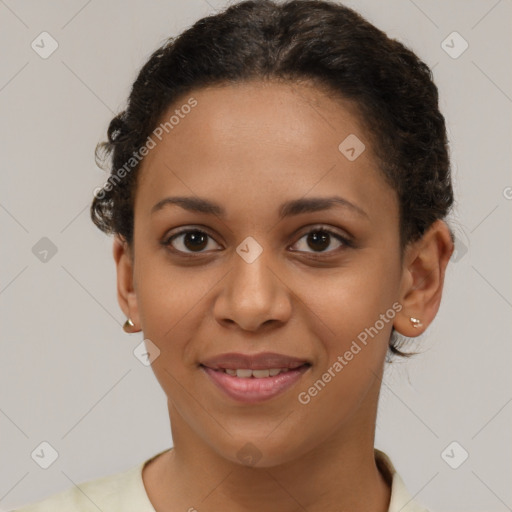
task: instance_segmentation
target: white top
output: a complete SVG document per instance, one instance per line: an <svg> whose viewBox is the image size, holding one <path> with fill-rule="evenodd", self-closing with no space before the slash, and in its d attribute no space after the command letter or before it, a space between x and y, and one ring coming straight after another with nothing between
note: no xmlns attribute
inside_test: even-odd
<svg viewBox="0 0 512 512"><path fill-rule="evenodd" d="M169 449L165 449L147 460L132 467L122 472L87 481L69 489L57 493L40 501L15 510L10 512L96 512L100 511L105 512L156 512L150 501L145 489L142 477L142 470L144 465ZM374 449L376 462L380 470L391 483L391 497L388 512L427 512L429 511L417 503L408 492L403 481L397 472L388 456L378 449Z"/></svg>

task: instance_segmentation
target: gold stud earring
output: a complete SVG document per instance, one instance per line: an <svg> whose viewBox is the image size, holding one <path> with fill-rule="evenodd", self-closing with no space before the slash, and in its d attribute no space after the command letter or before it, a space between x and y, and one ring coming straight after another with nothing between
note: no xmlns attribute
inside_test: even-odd
<svg viewBox="0 0 512 512"><path fill-rule="evenodd" d="M123 326L123 330L128 333L132 333L134 332L132 329L135 325L131 319L129 318L127 318L127 319Z"/></svg>
<svg viewBox="0 0 512 512"><path fill-rule="evenodd" d="M410 317L410 321L414 328L419 328L423 326L422 322L418 319L413 317Z"/></svg>

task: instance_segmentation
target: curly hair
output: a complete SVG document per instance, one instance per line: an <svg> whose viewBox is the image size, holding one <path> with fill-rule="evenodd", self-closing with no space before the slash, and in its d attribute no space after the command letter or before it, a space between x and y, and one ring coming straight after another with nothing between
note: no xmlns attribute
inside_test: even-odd
<svg viewBox="0 0 512 512"><path fill-rule="evenodd" d="M110 121L107 140L96 145L96 162L105 169L105 160L110 159L110 177L103 187L96 191L90 211L94 224L107 234L118 233L132 248L134 220L133 206L143 146L169 107L190 92L207 86L235 84L255 80L270 80L297 83L306 82L354 104L372 145L380 170L388 183L397 193L400 217L400 246L402 254L406 245L420 238L433 222L446 216L453 202L453 195L445 120L438 107L438 92L429 67L404 45L388 36L350 8L329 0L291 0L280 2L273 0L245 0L230 6L220 13L202 18L178 36L169 38L149 58L140 71L131 89L126 108ZM390 355L410 356L399 349L407 339L399 336L393 328L389 343Z"/></svg>

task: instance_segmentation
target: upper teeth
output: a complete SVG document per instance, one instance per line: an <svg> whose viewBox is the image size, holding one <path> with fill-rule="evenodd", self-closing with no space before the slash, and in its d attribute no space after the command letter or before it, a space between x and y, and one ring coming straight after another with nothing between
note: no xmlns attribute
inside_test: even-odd
<svg viewBox="0 0 512 512"><path fill-rule="evenodd" d="M256 370L246 369L221 369L230 375L235 376L242 378L251 378L249 377L262 378L271 376L275 376L282 372L286 372L290 369L287 368L265 369Z"/></svg>

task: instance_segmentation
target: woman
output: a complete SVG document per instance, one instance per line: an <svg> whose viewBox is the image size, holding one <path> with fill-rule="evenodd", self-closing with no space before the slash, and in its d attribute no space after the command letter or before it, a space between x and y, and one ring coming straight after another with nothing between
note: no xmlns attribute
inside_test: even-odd
<svg viewBox="0 0 512 512"><path fill-rule="evenodd" d="M90 210L95 224L114 238L118 301L127 318L125 331L144 333L146 357L167 397L174 446L124 472L87 482L20 511L60 510L145 511L343 511L408 512L426 510L409 494L387 454L373 447L377 407L386 356L403 357L403 342L424 332L437 314L440 304L446 267L453 250L453 238L445 220L453 201L445 124L430 70L415 54L342 5L325 1L274 1L241 2L202 20L154 52L134 82L126 109L110 122L107 141L98 147L98 158L112 156L109 181L96 193Z"/></svg>

